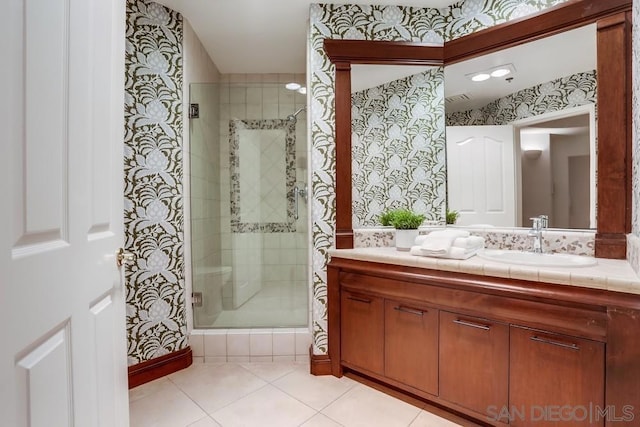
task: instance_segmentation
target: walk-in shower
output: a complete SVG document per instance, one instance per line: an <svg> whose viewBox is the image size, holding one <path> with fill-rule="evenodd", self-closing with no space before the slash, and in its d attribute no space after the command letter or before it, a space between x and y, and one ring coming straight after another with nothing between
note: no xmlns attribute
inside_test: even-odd
<svg viewBox="0 0 640 427"><path fill-rule="evenodd" d="M306 96L286 89L284 83L222 82L213 84L192 84L190 88L191 111L199 113L190 122L192 272L194 299L194 327L201 328L307 327L308 322L308 237Z"/></svg>

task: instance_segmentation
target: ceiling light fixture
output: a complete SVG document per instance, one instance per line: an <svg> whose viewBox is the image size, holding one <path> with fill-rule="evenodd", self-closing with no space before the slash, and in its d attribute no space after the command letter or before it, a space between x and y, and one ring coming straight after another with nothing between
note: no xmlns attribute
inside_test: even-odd
<svg viewBox="0 0 640 427"><path fill-rule="evenodd" d="M306 95L307 91L307 88L305 87L300 87L298 90L299 93L303 95Z"/></svg>
<svg viewBox="0 0 640 427"><path fill-rule="evenodd" d="M515 73L515 67L510 63L508 64L500 65L492 68L468 74L465 76L475 82L480 82L488 80L492 77L499 78L507 76Z"/></svg>
<svg viewBox="0 0 640 427"><path fill-rule="evenodd" d="M477 82L481 82L487 80L491 78L491 75L486 73L480 73L473 75L471 78L472 81Z"/></svg>
<svg viewBox="0 0 640 427"><path fill-rule="evenodd" d="M285 84L285 88L289 90L299 90L301 87L301 85L297 83L293 82L292 82Z"/></svg>

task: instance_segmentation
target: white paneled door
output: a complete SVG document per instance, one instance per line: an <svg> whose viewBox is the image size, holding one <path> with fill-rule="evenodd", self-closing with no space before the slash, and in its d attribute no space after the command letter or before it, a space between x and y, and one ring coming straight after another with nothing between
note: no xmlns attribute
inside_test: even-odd
<svg viewBox="0 0 640 427"><path fill-rule="evenodd" d="M459 211L460 217L457 224L462 225L487 224L495 226L516 227L517 196L516 191L515 158L514 131L512 126L450 126L446 128L447 152L448 209Z"/></svg>
<svg viewBox="0 0 640 427"><path fill-rule="evenodd" d="M123 243L123 166L124 44L125 0L5 0L0 15L0 95L0 181L0 425L45 427L86 426L122 427L128 425L123 273L116 265L115 252Z"/></svg>

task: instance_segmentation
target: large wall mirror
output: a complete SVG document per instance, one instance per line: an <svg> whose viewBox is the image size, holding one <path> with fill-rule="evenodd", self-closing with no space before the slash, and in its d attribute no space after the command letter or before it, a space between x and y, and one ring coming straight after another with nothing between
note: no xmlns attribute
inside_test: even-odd
<svg viewBox="0 0 640 427"><path fill-rule="evenodd" d="M630 227L630 17L631 1L601 2L586 0L563 5L522 20L501 25L447 43L441 48L390 42L362 42L327 40L324 48L336 66L337 218L336 248L352 247L352 229L372 225L389 200L404 203L403 197L418 203L411 207L444 217L444 207L462 212L459 225L529 226L529 217L548 213L552 227L566 229L596 229L596 257L626 257L626 234ZM404 176L393 168L393 153L386 155L388 166L376 165L376 156L386 149L399 150L414 163ZM426 115L429 143L419 144L424 136L415 130L415 122ZM393 181L408 180L415 183L409 190ZM392 112L380 110L382 105L396 105ZM486 80L477 82L471 78L484 73ZM375 100L387 97L384 103Z"/></svg>

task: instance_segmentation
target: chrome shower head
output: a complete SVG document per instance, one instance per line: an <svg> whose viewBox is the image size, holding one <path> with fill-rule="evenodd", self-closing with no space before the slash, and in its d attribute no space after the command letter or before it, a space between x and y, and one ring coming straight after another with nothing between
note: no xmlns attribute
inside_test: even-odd
<svg viewBox="0 0 640 427"><path fill-rule="evenodd" d="M303 107L299 109L292 114L288 116L287 116L286 120L294 122L294 123L297 122L297 118L296 118L299 113L306 110L306 106L303 106Z"/></svg>

